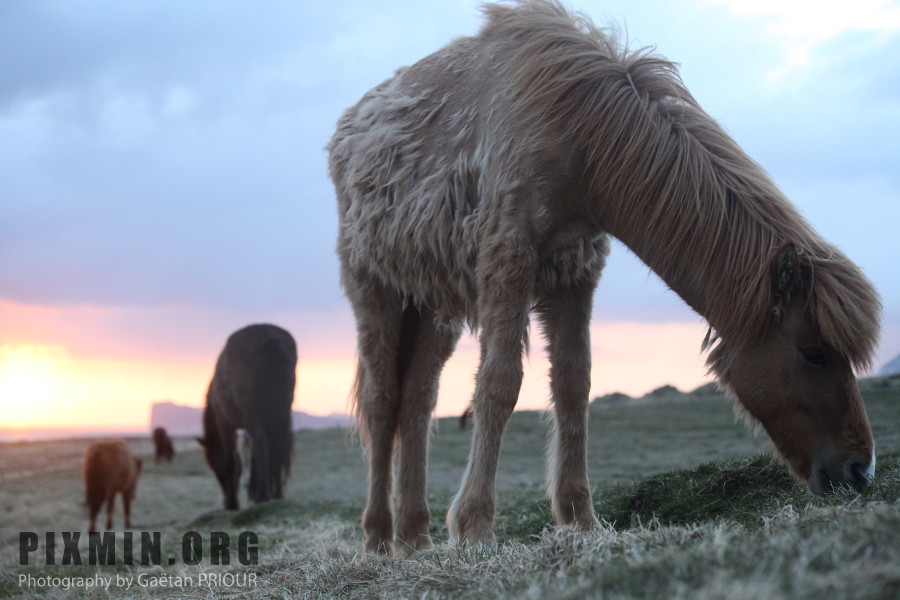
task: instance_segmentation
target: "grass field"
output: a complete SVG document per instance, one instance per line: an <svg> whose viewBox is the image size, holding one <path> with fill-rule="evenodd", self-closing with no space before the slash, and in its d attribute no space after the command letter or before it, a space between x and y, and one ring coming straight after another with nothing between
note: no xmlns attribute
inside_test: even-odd
<svg viewBox="0 0 900 600"><path fill-rule="evenodd" d="M365 496L365 470L356 441L344 430L298 432L294 465L286 500L244 507L236 512L221 511L221 494L192 439L176 440L178 453L173 464L159 465L146 461L133 510L133 531L159 533L163 565L124 564L121 511L115 515L117 564L100 566L64 564L62 532L81 531L87 526L79 464L88 439L0 445L0 597L51 598L535 598L900 598L900 390L875 389L864 392L880 455L875 488L861 495L848 493L822 500L808 495L769 453L769 442L735 423L730 403L719 397L692 396L591 407L590 461L595 507L605 526L587 533L552 527L543 489L543 452L547 427L539 412L520 412L513 415L505 438L498 480L497 548L464 550L447 546L443 518L465 468L470 434L450 418L437 422L431 449L429 492L435 549L405 560L359 553L361 534L358 525ZM241 565L238 538L245 530L257 535L258 564ZM216 531L230 535L230 565L211 564ZM182 540L194 531L203 544L200 564L185 564ZM39 546L25 566L19 564L20 533L37 532ZM55 564L46 564L46 532L55 532ZM150 440L129 440L136 452L150 458ZM81 538L78 552L88 563L89 543ZM140 563L139 533L134 535L135 563ZM98 577L111 578L107 590Z"/></svg>

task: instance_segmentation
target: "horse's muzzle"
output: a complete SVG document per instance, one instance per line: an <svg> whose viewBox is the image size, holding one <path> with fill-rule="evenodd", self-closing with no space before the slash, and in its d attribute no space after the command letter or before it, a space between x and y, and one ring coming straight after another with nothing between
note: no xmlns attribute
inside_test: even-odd
<svg viewBox="0 0 900 600"><path fill-rule="evenodd" d="M876 459L874 449L870 456L857 455L849 457L842 462L815 461L810 479L807 484L810 491L814 494L821 496L828 495L841 488L851 488L858 492L862 492L873 485Z"/></svg>

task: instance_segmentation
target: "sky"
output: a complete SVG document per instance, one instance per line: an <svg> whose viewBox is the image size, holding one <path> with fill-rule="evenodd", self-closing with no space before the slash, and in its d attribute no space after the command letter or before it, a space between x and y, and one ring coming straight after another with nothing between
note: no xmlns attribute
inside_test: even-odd
<svg viewBox="0 0 900 600"><path fill-rule="evenodd" d="M299 362L295 409L320 414L345 411L354 369L355 324L340 287L334 250L337 215L324 149L342 112L373 86L457 37L477 33L482 17L476 0L362 2L228 1L9 0L0 4L0 428L87 427L145 430L153 401L202 406L217 354L231 332L252 322L273 322L290 330L298 342ZM756 0L570 1L597 23L615 23L633 47L649 46L681 65L682 78L703 107L761 164L817 230L859 264L883 294L884 328L876 368L900 352L900 99L900 3L872 0L845 2ZM592 396L619 390L637 396L666 383L689 389L708 380L700 346L707 327L625 248L617 243L594 300ZM437 415L458 414L469 401L477 358L477 341L465 334L444 373ZM519 408L547 406L546 359L535 336Z"/></svg>

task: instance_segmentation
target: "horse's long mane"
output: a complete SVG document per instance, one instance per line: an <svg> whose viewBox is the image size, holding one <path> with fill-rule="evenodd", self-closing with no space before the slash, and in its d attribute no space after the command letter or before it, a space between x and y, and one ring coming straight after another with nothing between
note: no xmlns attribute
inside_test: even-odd
<svg viewBox="0 0 900 600"><path fill-rule="evenodd" d="M870 367L879 332L880 299L872 285L846 255L820 237L774 185L765 171L752 160L697 103L680 79L676 65L646 49L631 51L614 31L596 28L586 17L569 14L560 4L550 0L524 0L512 8L494 4L484 7L489 20L479 35L487 39L515 39L516 51L505 67L505 84L517 91L510 122L520 122L541 135L570 141L573 153L581 153L591 196L602 205L614 232L641 231L631 248L666 281L686 277L704 283L703 314L728 345L744 345L759 338L771 322L774 294L770 266L776 250L787 243L795 244L807 282L807 302L825 341L860 370Z"/></svg>

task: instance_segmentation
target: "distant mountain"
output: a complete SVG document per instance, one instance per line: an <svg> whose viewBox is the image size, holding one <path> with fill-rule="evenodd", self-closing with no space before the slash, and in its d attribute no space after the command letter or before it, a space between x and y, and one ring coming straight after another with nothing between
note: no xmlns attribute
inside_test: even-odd
<svg viewBox="0 0 900 600"><path fill-rule="evenodd" d="M633 400L633 398L624 393L618 392L614 392L595 398L591 401L591 406L608 406L624 404Z"/></svg>
<svg viewBox="0 0 900 600"><path fill-rule="evenodd" d="M151 408L150 423L151 430L157 427L164 427L170 435L179 436L196 436L202 434L202 416L203 408L180 405L166 401L154 403ZM292 427L294 431L305 429L322 429L348 427L351 423L351 417L341 413L336 413L326 416L318 416L299 411L292 411Z"/></svg>
<svg viewBox="0 0 900 600"><path fill-rule="evenodd" d="M150 417L150 430L160 427L165 428L170 435L200 435L202 431L202 408L183 406L170 402L157 402L152 405Z"/></svg>
<svg viewBox="0 0 900 600"><path fill-rule="evenodd" d="M674 386L668 384L657 388L646 394L643 398L663 399L676 398L684 395L684 393L679 390Z"/></svg>
<svg viewBox="0 0 900 600"><path fill-rule="evenodd" d="M877 376L887 376L896 374L900 374L900 356L899 354L880 368L875 374Z"/></svg>

